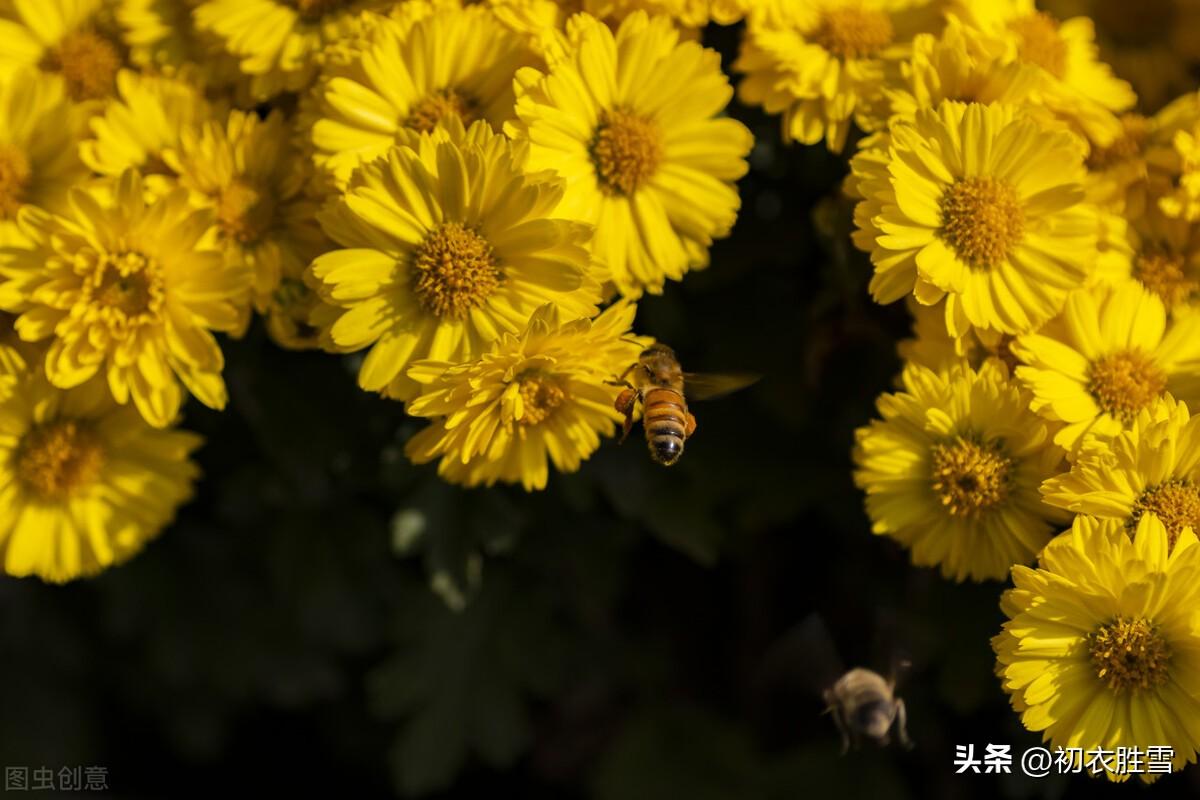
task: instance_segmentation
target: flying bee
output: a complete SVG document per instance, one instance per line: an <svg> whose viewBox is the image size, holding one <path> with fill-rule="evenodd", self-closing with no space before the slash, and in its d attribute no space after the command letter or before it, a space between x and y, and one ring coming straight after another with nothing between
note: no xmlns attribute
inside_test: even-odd
<svg viewBox="0 0 1200 800"><path fill-rule="evenodd" d="M753 383L758 377L747 375L702 375L683 372L673 350L664 344L653 344L642 351L637 362L629 366L612 384L625 387L616 398L614 406L624 417L622 443L633 428L635 410L641 404L643 425L652 460L667 467L676 463L683 453L685 441L696 431L696 419L689 410L684 387L694 400L706 399L731 392Z"/></svg>

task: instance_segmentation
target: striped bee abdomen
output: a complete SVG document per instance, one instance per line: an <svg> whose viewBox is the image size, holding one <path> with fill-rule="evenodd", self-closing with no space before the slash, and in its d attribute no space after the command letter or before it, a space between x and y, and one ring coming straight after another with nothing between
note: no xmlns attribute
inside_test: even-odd
<svg viewBox="0 0 1200 800"><path fill-rule="evenodd" d="M652 458L660 464L671 465L682 455L687 428L687 410L686 403L681 393L670 388L656 387L645 391L644 396L643 424Z"/></svg>

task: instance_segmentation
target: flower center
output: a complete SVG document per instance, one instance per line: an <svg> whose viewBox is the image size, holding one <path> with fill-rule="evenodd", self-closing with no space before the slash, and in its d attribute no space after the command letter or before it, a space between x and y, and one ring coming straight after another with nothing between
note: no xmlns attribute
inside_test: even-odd
<svg viewBox="0 0 1200 800"><path fill-rule="evenodd" d="M1064 76L1067 62L1068 48L1066 43L1059 34L1058 23L1054 18L1044 12L1035 12L1009 22L1009 28L1020 40L1018 50L1021 59L1041 67L1058 79Z"/></svg>
<svg viewBox="0 0 1200 800"><path fill-rule="evenodd" d="M1147 490L1135 501L1130 518L1126 522L1126 529L1131 534L1135 531L1142 516L1147 512L1154 513L1167 529L1169 549L1173 547L1178 538L1185 528L1189 528L1200 535L1200 488L1191 479L1171 479L1152 489Z"/></svg>
<svg viewBox="0 0 1200 800"><path fill-rule="evenodd" d="M337 10L345 4L347 0L293 0L293 4L299 12L301 18L306 21L314 21L329 13Z"/></svg>
<svg viewBox="0 0 1200 800"><path fill-rule="evenodd" d="M138 252L128 251L123 253L101 255L85 286L89 290L93 308L101 322L107 325L111 332L121 337L129 326L147 324L156 320L164 299L161 272L157 263Z"/></svg>
<svg viewBox="0 0 1200 800"><path fill-rule="evenodd" d="M101 441L87 422L73 420L61 420L34 427L23 436L17 452L16 473L25 488L37 497L44 500L61 500L92 483L98 476L104 464L104 451Z"/></svg>
<svg viewBox="0 0 1200 800"><path fill-rule="evenodd" d="M1091 364L1089 390L1102 410L1126 424L1131 423L1137 414L1163 394L1167 384L1167 377L1154 361L1138 350L1126 350L1107 355Z"/></svg>
<svg viewBox="0 0 1200 800"><path fill-rule="evenodd" d="M67 34L58 45L46 52L41 66L48 71L60 73L66 82L69 94L77 101L104 98L112 93L115 77L122 63L121 55L115 45L108 39L93 31L81 30Z"/></svg>
<svg viewBox="0 0 1200 800"><path fill-rule="evenodd" d="M960 179L943 193L940 202L942 221L941 236L969 266L977 268L991 268L1002 262L1022 236L1024 224L1024 213L1014 188L1005 181L987 175Z"/></svg>
<svg viewBox="0 0 1200 800"><path fill-rule="evenodd" d="M942 505L954 516L969 516L996 506L1006 499L1009 489L1009 480L1012 463L996 445L981 445L969 438L958 436L952 441L934 445L931 451L932 473L932 488Z"/></svg>
<svg viewBox="0 0 1200 800"><path fill-rule="evenodd" d="M535 426L543 422L560 406L565 402L567 396L565 390L557 379L539 371L528 371L517 376L520 384L519 392L522 403L522 413L518 421L525 427Z"/></svg>
<svg viewBox="0 0 1200 800"><path fill-rule="evenodd" d="M1112 622L1101 626L1087 637L1090 658L1097 675L1112 691L1119 693L1128 688L1135 691L1155 688L1168 678L1168 664L1171 654L1169 645L1158 631L1154 623L1144 618L1136 619L1117 615Z"/></svg>
<svg viewBox="0 0 1200 800"><path fill-rule="evenodd" d="M417 250L414 265L414 291L423 309L437 316L464 319L472 309L480 307L493 292L503 283L504 277L497 263L492 246L479 234L457 222L447 222L429 235Z"/></svg>
<svg viewBox="0 0 1200 800"><path fill-rule="evenodd" d="M601 186L613 194L631 195L655 173L663 157L663 150L660 131L655 121L618 109L603 113L591 145L591 154Z"/></svg>
<svg viewBox="0 0 1200 800"><path fill-rule="evenodd" d="M1097 171L1107 169L1117 164L1131 160L1139 156L1150 131L1149 120L1140 114L1128 113L1121 116L1122 134L1107 147L1093 147L1089 155L1087 163L1090 170Z"/></svg>
<svg viewBox="0 0 1200 800"><path fill-rule="evenodd" d="M31 166L28 159L21 150L10 144L0 144L0 219L12 219L21 205L23 197L32 177Z"/></svg>
<svg viewBox="0 0 1200 800"><path fill-rule="evenodd" d="M404 123L405 127L424 133L433 131L439 122L447 118L458 117L466 127L478 118L478 103L454 89L438 90L425 97L411 107L410 112Z"/></svg>
<svg viewBox="0 0 1200 800"><path fill-rule="evenodd" d="M894 38L894 28L888 15L882 11L851 6L824 11L817 29L811 36L813 42L839 58L846 60L869 57L886 47Z"/></svg>
<svg viewBox="0 0 1200 800"><path fill-rule="evenodd" d="M275 215L275 202L271 196L240 180L235 180L221 192L216 208L216 216L221 229L227 236L243 243L252 243L260 239L270 227Z"/></svg>
<svg viewBox="0 0 1200 800"><path fill-rule="evenodd" d="M1173 309L1186 303L1200 292L1200 281L1189 278L1184 269L1184 258L1178 255L1170 256L1160 253L1146 253L1138 256L1135 261L1133 273L1135 278L1149 290L1155 293L1161 298L1168 309Z"/></svg>

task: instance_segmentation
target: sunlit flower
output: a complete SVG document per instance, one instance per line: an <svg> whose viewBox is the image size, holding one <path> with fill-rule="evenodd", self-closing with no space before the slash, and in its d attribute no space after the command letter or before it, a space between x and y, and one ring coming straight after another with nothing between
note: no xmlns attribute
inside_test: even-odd
<svg viewBox="0 0 1200 800"><path fill-rule="evenodd" d="M89 101L107 98L112 93L117 72L126 63L127 51L105 0L37 0L37 2L8 2L0 5L0 72L19 65L36 66L45 72L60 75L64 80L69 96L76 101Z"/></svg>
<svg viewBox="0 0 1200 800"><path fill-rule="evenodd" d="M1028 730L1039 731L1052 746L1088 751L1145 748L1149 742L1173 749L1172 769L1195 762L1200 739L1200 637L1195 615L1200 596L1200 547L1191 529L1182 534L1171 551L1166 530L1154 514L1147 514L1133 526L1079 517L1071 530L1051 542L1041 554L1038 568L1013 567L1014 588L1005 592L1000 605L1009 620L993 640L1002 684ZM1129 778L1115 769L1098 769L1113 781ZM1076 754L1074 768L1092 769ZM1150 781L1159 776L1141 773L1142 780Z"/></svg>
<svg viewBox="0 0 1200 800"><path fill-rule="evenodd" d="M182 385L210 408L224 407L223 356L211 330L230 330L237 325L248 297L251 274L243 267L227 266L221 252L202 241L212 224L211 214L191 208L182 188L148 206L139 174L128 170L115 186L71 190L69 212L59 217L26 205L17 220L31 246L0 250L0 308L19 314L15 329L25 341L51 341L44 361L46 376L58 387L71 388L102 374L118 404L132 401L144 418L156 427L166 427L176 417L184 396Z"/></svg>
<svg viewBox="0 0 1200 800"><path fill-rule="evenodd" d="M546 488L549 461L559 472L574 472L600 445L601 437L612 435L620 418L613 408L619 388L608 383L636 360L646 342L633 338L629 332L637 309L624 300L595 318L565 321L552 304L538 309L522 332L505 334L482 357L463 363L423 361L413 364L408 374L421 384L420 394L408 406L409 413L434 420L411 440L405 450L417 464L440 459L438 473L448 481L468 486L520 483L527 491Z"/></svg>
<svg viewBox="0 0 1200 800"><path fill-rule="evenodd" d="M268 327L274 334L289 329L310 310L314 299L302 280L303 272L313 258L332 247L316 220L317 204L302 193L308 174L289 143L284 115L275 110L264 119L253 113L232 111L224 124L214 121L183 130L178 149L167 154L168 165L179 175L180 184L191 191L193 203L213 209L216 221L218 242L231 264L248 266L254 273L254 307L266 315L282 314L285 319ZM288 335L279 342L289 347L312 346L311 336Z"/></svg>
<svg viewBox="0 0 1200 800"><path fill-rule="evenodd" d="M449 6L408 23L384 18L373 25L364 42L350 55L348 62L335 64L323 73L316 89L317 106L311 132L316 162L344 184L355 167L384 153L402 131L428 132L446 117L455 117L466 127L476 120L487 120L497 131L513 114L513 76L518 68L537 61L522 39L502 25L488 9L481 7L460 8Z"/></svg>
<svg viewBox="0 0 1200 800"><path fill-rule="evenodd" d="M198 30L192 22L192 12L204 0L116 0L114 15L121 28L123 40L129 49L129 59L131 63L151 74L195 80L210 89L228 87L241 78L237 59L222 49L220 39L210 32Z"/></svg>
<svg viewBox="0 0 1200 800"><path fill-rule="evenodd" d="M623 295L637 297L644 291L660 293L666 279L680 280L688 270L707 266L711 241L729 234L741 205L734 182L747 172L746 158L754 139L744 124L719 115L733 95L716 53L693 42L680 42L678 32L665 17L650 18L640 12L627 17L616 33L589 17L573 17L571 57L543 74L529 68L518 73L517 121L508 128L514 137L528 142L530 170L554 170L566 181L565 210L596 225L595 251Z"/></svg>
<svg viewBox="0 0 1200 800"><path fill-rule="evenodd" d="M358 375L360 387L406 401L419 387L405 372L412 361L427 359L460 362L480 357L503 333L522 330L537 307L552 301L568 319L592 316L602 295L586 248L592 232L588 225L560 216L564 183L547 173L533 174L524 171L518 148L481 121L465 133L455 124L430 134L407 133L408 144L391 147L386 156L356 170L343 199L318 216L328 235L343 247L320 255L311 266L308 278L337 313L313 320L328 330L331 343L342 351L370 348Z"/></svg>
<svg viewBox="0 0 1200 800"><path fill-rule="evenodd" d="M1101 276L1105 282L1116 285L1132 279L1157 296L1173 316L1187 315L1200 308L1200 224L1167 218L1154 212L1133 223L1105 216L1103 221L1113 229L1107 245L1112 254L1101 258L1104 266Z"/></svg>
<svg viewBox="0 0 1200 800"><path fill-rule="evenodd" d="M1186 405L1167 397L1140 412L1129 429L1110 439L1090 437L1084 442L1068 473L1049 479L1041 489L1047 503L1077 513L1115 521L1130 531L1134 530L1143 516L1153 511L1165 526L1169 545L1173 546L1186 529L1200 530L1200 416L1190 416Z"/></svg>
<svg viewBox="0 0 1200 800"><path fill-rule="evenodd" d="M1047 131L1012 106L969 104L944 101L936 110L922 109L911 122L901 120L892 128L886 152L864 151L852 160L859 192L866 197L855 213L857 246L870 250L875 269L869 290L879 303L891 303L910 293L929 306L945 298L947 330L956 338L972 326L1013 334L1029 331L1057 314L1070 290L1083 284L1096 262L1098 226L1095 210L1083 203L1083 159L1076 138L1066 131Z"/></svg>
<svg viewBox="0 0 1200 800"><path fill-rule="evenodd" d="M976 372L964 363L939 373L918 365L908 364L902 376L903 392L882 395L876 403L881 417L856 432L854 482L866 492L866 507L874 533L892 537L909 549L914 565L939 567L944 576L958 580L1004 579L1013 564L1028 563L1051 537L1057 512L1043 504L1037 490L1042 481L1056 472L1064 454L1051 444L1047 423L1028 410L1028 397L1010 381L1006 367L997 360L988 360Z"/></svg>
<svg viewBox="0 0 1200 800"><path fill-rule="evenodd" d="M913 38L922 33L938 35L942 26L941 2L923 2L919 0L776 0L750 16L741 52L733 67L746 75L738 88L739 98L748 104L761 105L768 114L782 114L783 139L812 145L824 139L830 150L841 152L852 123L867 131L878 130L887 119L882 93L887 67L911 55Z"/></svg>
<svg viewBox="0 0 1200 800"><path fill-rule="evenodd" d="M134 409L115 405L99 380L69 391L55 389L39 377L23 380L12 397L0 405L0 556L5 574L19 576L35 575L49 582L60 583L99 572L129 559L172 520L178 506L190 498L198 470L188 457L201 441L197 435L177 430L158 430L145 423Z"/></svg>

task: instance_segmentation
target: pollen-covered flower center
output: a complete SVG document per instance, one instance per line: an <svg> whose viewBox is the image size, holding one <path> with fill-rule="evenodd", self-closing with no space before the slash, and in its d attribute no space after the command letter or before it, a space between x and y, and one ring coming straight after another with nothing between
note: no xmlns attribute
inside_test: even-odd
<svg viewBox="0 0 1200 800"><path fill-rule="evenodd" d="M160 268L157 262L136 251L128 251L121 253L100 255L84 286L100 321L107 323L114 332L123 331L129 324L139 324L153 320L161 309L164 295Z"/></svg>
<svg viewBox="0 0 1200 800"><path fill-rule="evenodd" d="M1138 350L1126 350L1109 354L1092 363L1090 369L1089 391L1103 411L1128 424L1141 411L1163 394L1167 384L1167 376L1150 357Z"/></svg>
<svg viewBox="0 0 1200 800"><path fill-rule="evenodd" d="M1135 261L1133 274L1138 281L1161 298L1168 309L1183 305L1200 293L1200 282L1188 276L1182 256L1151 252L1139 255Z"/></svg>
<svg viewBox="0 0 1200 800"><path fill-rule="evenodd" d="M1024 213L1015 189L1006 181L989 176L977 176L958 180L943 193L940 202L942 222L940 234L960 259L975 268L990 268L1002 262L1016 243L1020 241L1024 227Z"/></svg>
<svg viewBox="0 0 1200 800"><path fill-rule="evenodd" d="M104 450L100 439L87 422L76 420L62 420L33 427L23 437L18 448L16 460L16 475L26 489L39 498L46 500L59 500L92 483L98 476L104 464Z"/></svg>
<svg viewBox="0 0 1200 800"><path fill-rule="evenodd" d="M828 9L823 13L817 28L811 37L813 42L841 59L858 59L874 55L891 43L894 37L894 28L888 15L883 11L853 6Z"/></svg>
<svg viewBox="0 0 1200 800"><path fill-rule="evenodd" d="M1061 78L1065 75L1068 53L1068 45L1060 35L1057 21L1046 12L1034 12L1009 22L1009 28L1019 39L1019 55L1021 59L1041 67L1057 78Z"/></svg>
<svg viewBox="0 0 1200 800"><path fill-rule="evenodd" d="M417 250L414 262L413 289L423 310L441 317L464 319L471 310L480 307L503 282L504 276L498 265L492 245L477 232L457 222L447 222L430 234Z"/></svg>
<svg viewBox="0 0 1200 800"><path fill-rule="evenodd" d="M952 516L968 516L991 508L1003 502L1008 496L1012 463L996 445L981 444L968 437L958 436L952 440L934 445L931 451L932 487L934 494Z"/></svg>
<svg viewBox="0 0 1200 800"><path fill-rule="evenodd" d="M518 376L520 397L522 409L519 421L523 426L533 426L544 422L567 398L567 393L557 378L538 371L530 371Z"/></svg>
<svg viewBox="0 0 1200 800"><path fill-rule="evenodd" d="M421 132L432 132L440 121L456 117L462 121L465 127L480 117L478 103L466 95L454 89L446 89L433 92L414 104L404 122L405 127Z"/></svg>
<svg viewBox="0 0 1200 800"><path fill-rule="evenodd" d="M309 21L318 20L323 16L339 9L346 4L347 0L292 0L302 19Z"/></svg>
<svg viewBox="0 0 1200 800"><path fill-rule="evenodd" d="M31 164L21 149L9 144L0 144L0 219L12 219L21 205L32 176Z"/></svg>
<svg viewBox="0 0 1200 800"><path fill-rule="evenodd" d="M48 71L60 73L64 79L71 97L78 101L105 98L112 93L115 77L122 64L121 54L111 40L92 30L80 30L68 34L54 47L48 50L42 61L42 67Z"/></svg>
<svg viewBox="0 0 1200 800"><path fill-rule="evenodd" d="M1090 170L1103 170L1138 157L1150 132L1149 121L1146 117L1133 113L1128 113L1121 116L1122 134L1106 147L1093 147L1087 161Z"/></svg>
<svg viewBox="0 0 1200 800"><path fill-rule="evenodd" d="M1126 522L1126 528L1131 534L1135 531L1140 520L1145 513L1154 513L1166 528L1169 547L1173 547L1176 541L1185 528L1189 528L1200 535L1200 486L1188 479L1171 479L1151 489L1147 490L1135 501L1131 515Z"/></svg>
<svg viewBox="0 0 1200 800"><path fill-rule="evenodd" d="M256 242L270 229L275 217L276 205L272 195L246 182L236 180L220 192L216 207L216 214L219 226L225 235L244 244Z"/></svg>
<svg viewBox="0 0 1200 800"><path fill-rule="evenodd" d="M1168 668L1171 652L1169 645L1152 621L1146 619L1117 616L1109 623L1101 626L1087 637L1089 656L1097 677L1115 692L1145 690L1160 686L1169 676Z"/></svg>
<svg viewBox="0 0 1200 800"><path fill-rule="evenodd" d="M591 145L591 154L601 186L612 193L624 195L632 194L655 173L663 157L662 137L657 122L619 109L604 112Z"/></svg>

